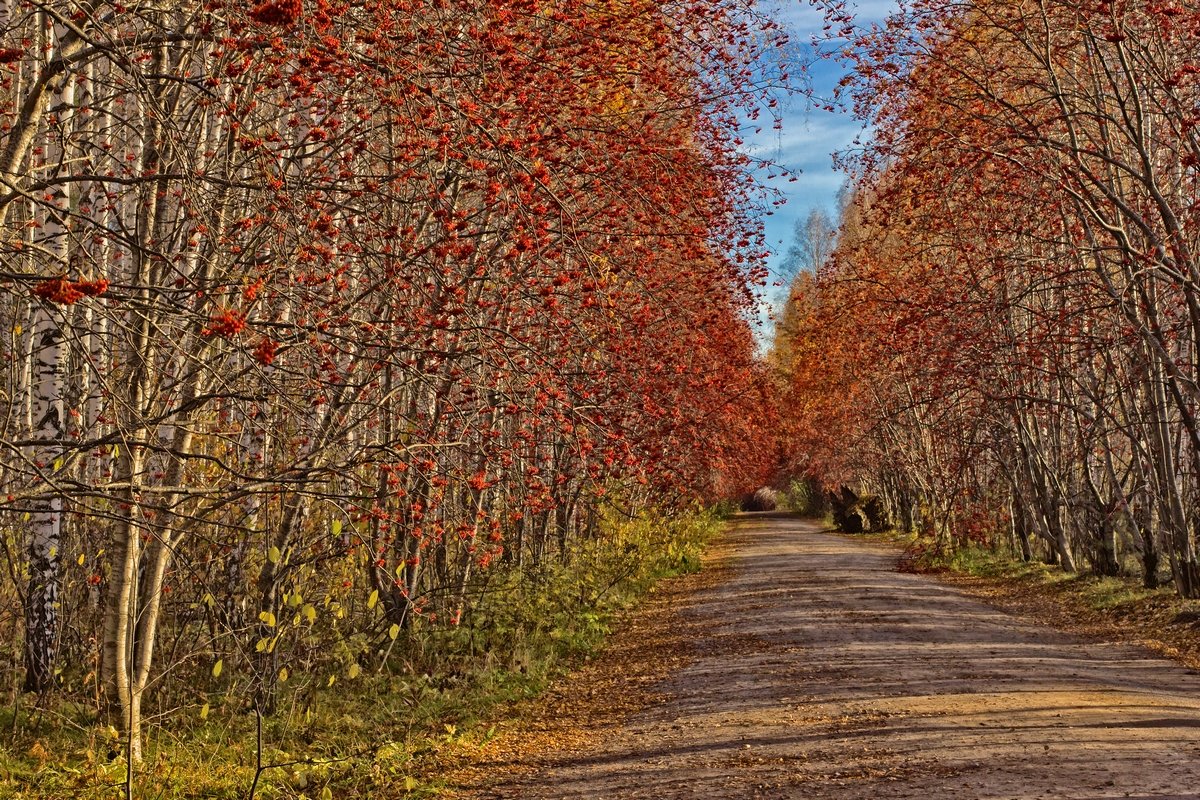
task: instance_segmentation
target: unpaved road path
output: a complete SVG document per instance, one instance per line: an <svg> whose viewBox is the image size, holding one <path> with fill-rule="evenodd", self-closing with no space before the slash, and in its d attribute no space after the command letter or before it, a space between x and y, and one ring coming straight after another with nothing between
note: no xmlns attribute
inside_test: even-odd
<svg viewBox="0 0 1200 800"><path fill-rule="evenodd" d="M742 798L964 798L1200 798L1200 675L1134 647L1085 640L996 611L927 576L897 573L895 550L821 532L813 522L773 515L745 515L733 522L730 579L684 602L695 657L658 687L667 700L636 713L589 750L555 754L543 770L492 788L480 796L495 798L703 798L707 800Z"/></svg>

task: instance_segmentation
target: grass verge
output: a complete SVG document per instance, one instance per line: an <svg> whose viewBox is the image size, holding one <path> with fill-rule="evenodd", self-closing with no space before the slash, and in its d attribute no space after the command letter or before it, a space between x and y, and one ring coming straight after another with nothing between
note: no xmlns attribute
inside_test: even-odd
<svg viewBox="0 0 1200 800"><path fill-rule="evenodd" d="M544 564L535 572L497 571L479 595L472 624L426 630L379 670L363 670L334 682L323 675L294 675L283 691L277 713L265 719L253 714L245 697L226 695L198 708L174 708L148 729L145 761L134 774L132 797L164 800L198 798L254 798L298 800L381 797L414 799L441 796L447 782L442 770L460 754L476 752L498 736L498 725L562 674L589 662L603 648L610 630L664 578L698 572L705 546L723 526L720 512L703 511L666 518L652 515L608 524L605 534L568 564ZM53 696L35 708L25 707L14 692L14 702L0 713L0 799L39 800L67 797L95 800L124 797L126 769L117 734L81 697Z"/></svg>
<svg viewBox="0 0 1200 800"><path fill-rule="evenodd" d="M938 552L929 541L894 533L872 537L904 548L900 570L935 575L1002 609L1060 629L1103 640L1137 644L1196 669L1200 669L1200 600L1181 599L1170 586L1146 590L1139 579L1131 577L1101 577L1079 573L1067 573L1053 565L1024 561L971 544L949 553Z"/></svg>

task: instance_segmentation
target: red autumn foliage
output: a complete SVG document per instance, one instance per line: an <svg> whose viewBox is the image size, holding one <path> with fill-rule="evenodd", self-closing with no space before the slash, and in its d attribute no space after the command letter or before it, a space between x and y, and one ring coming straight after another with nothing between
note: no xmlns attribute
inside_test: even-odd
<svg viewBox="0 0 1200 800"><path fill-rule="evenodd" d="M49 485L32 465L62 462L71 479L52 482L73 515L68 534L85 530L114 584L140 573L147 583L105 594L112 604L159 602L156 580L176 587L170 606L197 612L156 616L192 641L190 627L210 622L226 653L240 652L264 699L273 687L253 615L237 620L241 607L284 619L281 597L327 596L351 611L339 629L372 646L380 631L427 625L432 617L472 624L472 606L492 584L484 569L571 565L604 539L608 521L654 507L665 517L761 485L777 461L771 386L751 326L765 247L757 217L764 205L737 135L741 121L757 113L771 79L755 58L780 40L771 24L741 4L702 0L677 8L653 0L449 3L430 0L311 0L155 8L105 4L102 12L49 0L48 13L12 15L13 41L47 41L56 73L30 58L1 97L9 187L3 257L53 275L82 267L121 287L121 300L55 314L19 298L0 306L25 319L22 350L3 343L13 382L35 374L46 408L5 417L11 427L59 418L45 409L67 406L63 432L4 429L5 437L56 452L4 462L4 493L41 503ZM61 279L38 285L34 294L62 304L107 292L107 283ZM140 664L152 664L153 629L130 638ZM279 625L276 658L287 654L304 626ZM374 591L379 601L364 609L349 597ZM114 604L111 618L152 620ZM48 359L31 363L32 331ZM41 23L76 16L48 36Z"/></svg>
<svg viewBox="0 0 1200 800"><path fill-rule="evenodd" d="M848 210L835 257L809 286L802 324L797 324L787 412L797 465L828 484L850 482L882 498L902 523L936 533L940 542L1012 540L1026 558L1038 555L1110 576L1138 557L1148 586L1160 580L1160 553L1169 554L1174 583L1183 595L1200 596L1200 563L1193 508L1200 495L1200 440L1195 387L1200 368L1200 282L1200 189L1193 166L1200 156L1195 139L1200 10L1187 3L954 3L931 0L914 4L884 27L858 31L840 4L827 3L838 36L851 37L854 73L842 90L877 132L869 145L847 162L857 176L855 204Z"/></svg>
<svg viewBox="0 0 1200 800"><path fill-rule="evenodd" d="M253 8L249 13L250 18L264 25L284 27L288 27L297 23L303 12L302 0L266 0Z"/></svg>
<svg viewBox="0 0 1200 800"><path fill-rule="evenodd" d="M201 330L201 336L207 337L218 336L224 338L232 338L242 331L246 325L246 318L243 312L231 309L223 308L216 312L210 317L208 325Z"/></svg>
<svg viewBox="0 0 1200 800"><path fill-rule="evenodd" d="M256 347L253 354L256 360L265 365L271 365L274 361L279 347L278 343L268 338L263 338Z"/></svg>
<svg viewBox="0 0 1200 800"><path fill-rule="evenodd" d="M109 284L106 279L72 282L64 276L56 278L45 280L34 286L32 294L53 303L64 305L71 305L86 297L98 297L107 291Z"/></svg>

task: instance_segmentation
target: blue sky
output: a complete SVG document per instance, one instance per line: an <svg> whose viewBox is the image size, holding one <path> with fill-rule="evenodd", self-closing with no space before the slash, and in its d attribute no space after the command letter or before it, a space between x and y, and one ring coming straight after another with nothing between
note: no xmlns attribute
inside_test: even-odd
<svg viewBox="0 0 1200 800"><path fill-rule="evenodd" d="M796 219L805 217L812 207L824 207L835 220L836 196L846 177L833 169L831 154L848 146L861 131L861 124L847 112L828 112L809 108L807 98L798 96L780 99L783 129L775 131L767 121L757 135L751 127L745 136L747 152L768 159L799 173L794 183L783 177L768 181L766 169L759 172L759 180L777 190L787 199L785 205L772 209L774 213L764 219L768 245L774 252L768 263L774 272L788 247ZM819 33L824 23L821 13L810 6L808 0L761 0L761 6L786 27L797 50L805 51L813 34ZM821 60L807 74L817 95L828 95L843 75L841 64L832 60ZM883 21L896 7L896 0L865 0L853 4L860 24ZM767 290L768 300L776 293L770 285Z"/></svg>

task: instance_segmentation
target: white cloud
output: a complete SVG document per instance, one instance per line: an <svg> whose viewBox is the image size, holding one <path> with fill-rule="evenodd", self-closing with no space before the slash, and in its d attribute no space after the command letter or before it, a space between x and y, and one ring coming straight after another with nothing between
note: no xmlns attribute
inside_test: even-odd
<svg viewBox="0 0 1200 800"><path fill-rule="evenodd" d="M763 220L768 243L776 253L768 262L771 267L777 266L790 241L795 220L806 215L811 207L823 207L830 211L836 209L836 197L846 177L832 168L833 153L849 148L863 130L861 122L847 113L809 109L804 98L792 98L781 103L781 130L773 130L768 120L756 134L751 126L746 130L744 152L800 172L795 182L767 179L768 170L759 170L759 180L786 197L786 203ZM822 13L806 0L768 0L761 7L787 28L796 42L804 43L821 31L824 21ZM865 0L853 4L860 25L882 21L897 8L897 0ZM830 90L843 76L842 65L832 61L819 61L809 73L817 90Z"/></svg>

